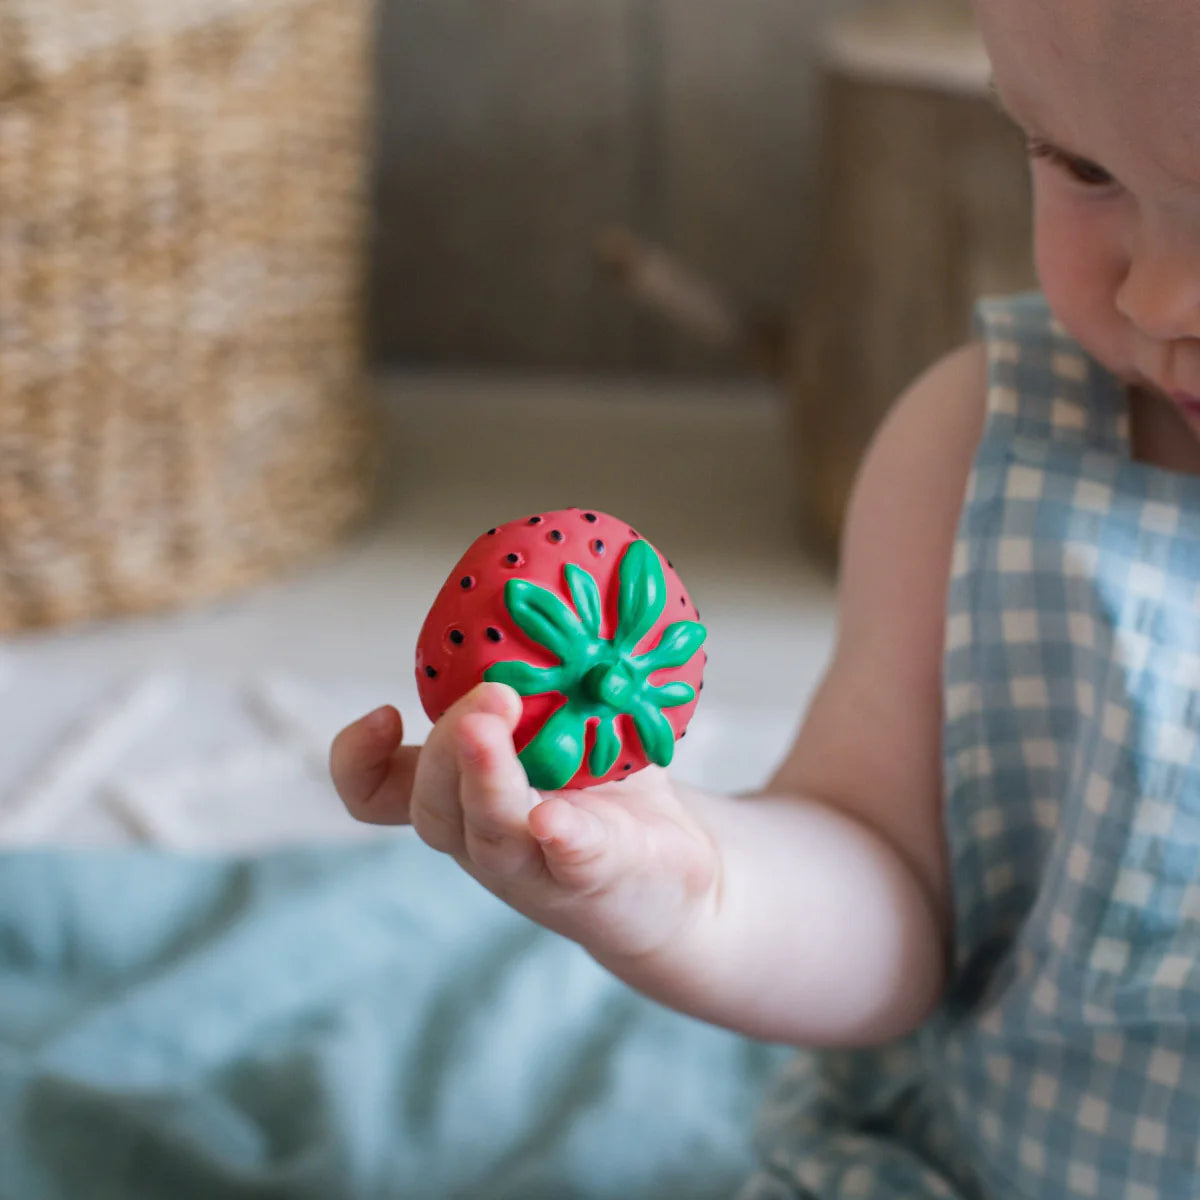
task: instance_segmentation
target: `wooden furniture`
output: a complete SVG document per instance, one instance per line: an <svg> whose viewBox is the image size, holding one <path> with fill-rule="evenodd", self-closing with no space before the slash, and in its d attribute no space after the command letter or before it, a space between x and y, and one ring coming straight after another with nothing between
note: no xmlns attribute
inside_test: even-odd
<svg viewBox="0 0 1200 1200"><path fill-rule="evenodd" d="M964 6L954 0L911 0L869 6L861 16L833 24L821 42L823 124L815 252L781 370L792 404L804 526L814 548L834 559L848 497L862 455L881 418L903 387L939 356L969 337L972 303L983 295L1022 289L1033 284L1027 169L1021 136L991 101L987 59Z"/></svg>

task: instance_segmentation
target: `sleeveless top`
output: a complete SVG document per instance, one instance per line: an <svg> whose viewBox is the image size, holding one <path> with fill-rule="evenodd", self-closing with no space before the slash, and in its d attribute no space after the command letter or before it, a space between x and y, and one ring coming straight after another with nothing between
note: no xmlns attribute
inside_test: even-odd
<svg viewBox="0 0 1200 1200"><path fill-rule="evenodd" d="M983 302L976 324L988 347L988 412L959 523L949 588L944 665L944 812L955 912L951 979L940 1010L915 1035L887 1049L800 1055L764 1109L761 1128L762 1172L742 1191L743 1200L1066 1200L1179 1200L1200 1196L1200 479L1133 461L1125 389L1060 328L1039 294Z"/></svg>

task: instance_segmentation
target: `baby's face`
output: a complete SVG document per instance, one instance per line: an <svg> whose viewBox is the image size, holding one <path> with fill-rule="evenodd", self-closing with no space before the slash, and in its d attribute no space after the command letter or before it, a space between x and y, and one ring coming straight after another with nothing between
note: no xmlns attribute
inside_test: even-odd
<svg viewBox="0 0 1200 1200"><path fill-rule="evenodd" d="M998 97L1029 138L1034 185L1037 269L1049 303L1066 329L1112 372L1175 401L1200 437L1200 2L1196 0L974 0L979 22L990 55Z"/></svg>

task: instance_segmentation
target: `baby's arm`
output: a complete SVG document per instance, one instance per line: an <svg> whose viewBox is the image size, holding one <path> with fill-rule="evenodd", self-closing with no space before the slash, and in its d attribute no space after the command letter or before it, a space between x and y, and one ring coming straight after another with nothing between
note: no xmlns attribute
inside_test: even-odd
<svg viewBox="0 0 1200 1200"><path fill-rule="evenodd" d="M848 519L843 558L838 648L788 759L761 797L734 799L697 792L652 767L621 783L578 793L539 794L529 788L510 741L518 713L517 695L499 685L483 685L439 720L424 748L402 746L399 716L391 709L347 727L335 742L330 761L339 792L353 813L366 820L412 822L419 835L520 911L579 942L613 972L666 1004L757 1036L802 1044L858 1044L894 1037L914 1027L935 1003L942 987L949 916L940 816L941 657L945 592L956 520L983 410L982 351L972 347L945 360L914 385L886 422L864 465Z"/></svg>
<svg viewBox="0 0 1200 1200"><path fill-rule="evenodd" d="M863 462L847 517L840 573L837 648L786 760L758 799L733 806L699 804L724 853L724 936L714 921L712 957L720 959L727 977L723 998L704 1014L761 1035L804 1044L872 1042L911 1030L938 1000L943 985L951 917L941 809L942 660L945 636L945 602L957 522L987 403L984 350L973 344L943 359L913 385L894 407Z"/></svg>

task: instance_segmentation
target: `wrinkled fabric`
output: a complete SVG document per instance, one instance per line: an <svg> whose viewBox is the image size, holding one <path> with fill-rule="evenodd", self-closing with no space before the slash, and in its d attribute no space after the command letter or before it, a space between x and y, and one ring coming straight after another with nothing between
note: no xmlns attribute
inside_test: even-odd
<svg viewBox="0 0 1200 1200"><path fill-rule="evenodd" d="M762 1115L763 1171L741 1192L745 1200L1062 1200L1067 1197L1173 1200L1200 1194L1200 480L1132 460L1126 391L1058 327L1040 294L984 302L977 320L989 354L988 414L962 511L949 586L944 671L945 818L955 906L953 974L944 1005L927 1026L902 1044L879 1052L800 1057Z"/></svg>
<svg viewBox="0 0 1200 1200"><path fill-rule="evenodd" d="M587 1200L694 1200L729 1196L752 1166L751 1128L755 1103L785 1053L705 1026L647 1002L601 970L579 947L526 922L410 835L380 843L284 851L237 859L192 859L151 851L9 853L0 855L0 1196L34 1200L360 1200Z"/></svg>

